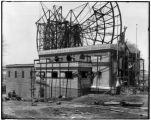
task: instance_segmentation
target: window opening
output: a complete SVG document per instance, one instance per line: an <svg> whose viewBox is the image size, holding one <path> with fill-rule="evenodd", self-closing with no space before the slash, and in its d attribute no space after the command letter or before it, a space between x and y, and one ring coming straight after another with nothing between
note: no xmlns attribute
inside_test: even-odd
<svg viewBox="0 0 151 120"><path fill-rule="evenodd" d="M53 71L52 74L52 78L58 78L58 72L57 71Z"/></svg>
<svg viewBox="0 0 151 120"><path fill-rule="evenodd" d="M17 78L17 71L15 71L15 78Z"/></svg>
<svg viewBox="0 0 151 120"><path fill-rule="evenodd" d="M74 78L73 77L72 71L66 71L65 73L65 77L70 79Z"/></svg>

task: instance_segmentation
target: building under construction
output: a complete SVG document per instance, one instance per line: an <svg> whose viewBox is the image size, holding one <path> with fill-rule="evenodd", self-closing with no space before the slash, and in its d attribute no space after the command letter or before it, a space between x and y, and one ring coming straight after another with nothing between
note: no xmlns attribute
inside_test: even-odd
<svg viewBox="0 0 151 120"><path fill-rule="evenodd" d="M40 18L36 23L37 29L37 35L36 39L37 43L37 48L39 59L34 60L34 65L10 65L6 66L8 73L8 81L6 85L6 94L11 90L15 90L21 97L26 96L34 98L42 98L49 99L47 98L66 97L77 97L85 94L94 93L100 93L104 92L109 93L117 93L117 88L122 86L127 87L138 87L140 84L139 78L140 68L140 61L143 61L144 66L144 60L140 58L140 52L137 48L131 47L126 43L125 38L126 27L122 28L122 18L119 6L117 2L90 2L86 3L80 2L82 3L79 7L69 10L66 15L63 15L64 12L62 6L54 6L50 9L46 7L43 3L40 3L43 11L43 15ZM17 78L17 69L20 74L21 78L27 83L28 89L21 90L20 84L20 78ZM14 73L16 83L10 84L9 81L13 81L12 71ZM26 94L22 94L21 91L25 93L31 93L30 96ZM26 74L23 72L26 71ZM29 92L25 92L26 90Z"/></svg>
<svg viewBox="0 0 151 120"><path fill-rule="evenodd" d="M56 6L54 5L52 9L48 9L42 2L41 5L43 12L43 16L36 22L37 30L37 48L39 56L39 60L34 60L34 68L32 80L32 90L31 88L32 97L40 97L44 98L59 97L75 97L79 96L93 92L115 92L117 87L122 85L136 87L139 83L139 68L140 54L139 50L135 49L130 49L127 45L125 41L125 35L126 27L122 28L122 18L119 6L117 2L89 2L69 11L65 17L62 13L63 11L62 6Z"/></svg>

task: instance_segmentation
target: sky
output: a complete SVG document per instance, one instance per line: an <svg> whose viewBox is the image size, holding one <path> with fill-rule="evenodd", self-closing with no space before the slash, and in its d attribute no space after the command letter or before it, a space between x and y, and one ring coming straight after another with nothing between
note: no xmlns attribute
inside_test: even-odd
<svg viewBox="0 0 151 120"><path fill-rule="evenodd" d="M3 36L2 43L3 48L2 55L3 63L4 65L11 64L24 64L33 63L34 59L38 59L38 56L36 42L36 26L35 22L39 19L42 13L42 10L39 2L3 2L2 11L3 11L2 22L2 38ZM149 15L148 10L149 10L147 2L118 2L121 12L122 16L122 20L123 26L127 26L126 36L126 40L131 43L136 43L136 23L137 25L137 47L140 49L141 53L141 57L145 59L145 68L147 71L148 67L148 54L149 50L148 47L149 45L148 40L149 42L148 35L148 30L149 24L148 26ZM53 5L62 5L64 13L68 12L68 10L72 9L84 3L80 2L50 2L45 4L50 8L50 10Z"/></svg>

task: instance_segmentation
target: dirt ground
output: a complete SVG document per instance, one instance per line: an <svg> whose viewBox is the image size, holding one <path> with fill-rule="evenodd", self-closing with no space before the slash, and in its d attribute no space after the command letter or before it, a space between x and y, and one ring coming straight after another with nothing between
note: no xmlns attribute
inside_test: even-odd
<svg viewBox="0 0 151 120"><path fill-rule="evenodd" d="M138 95L124 96L98 95L94 94L90 94L85 96L66 101L60 100L59 103L57 99L57 101L43 102L39 102L38 101L37 106L31 106L31 102L21 101L3 101L2 106L2 117L5 118L13 118L17 119L22 118L26 118L30 119L35 118L35 119L39 118L44 119L42 118L47 118L55 120L88 120L107 119L147 119L148 117L148 95ZM145 104L141 107L123 107L119 105L113 106L94 105L94 102L103 103L101 102L110 101L123 101L121 100L131 101L142 102Z"/></svg>

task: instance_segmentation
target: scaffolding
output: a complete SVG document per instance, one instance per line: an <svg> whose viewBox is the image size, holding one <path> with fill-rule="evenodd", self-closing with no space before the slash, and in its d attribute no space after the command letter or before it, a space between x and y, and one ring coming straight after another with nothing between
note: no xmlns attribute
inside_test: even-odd
<svg viewBox="0 0 151 120"><path fill-rule="evenodd" d="M124 44L125 46L123 51L119 52L118 61L117 59L119 67L118 68L118 77L120 80L121 85L122 85L127 88L130 88L139 89L140 85L140 78L139 80L140 72L140 60L143 60L140 57L140 52L138 51L137 53L131 52L131 51L125 41L122 45ZM144 65L143 63L143 67L144 69ZM144 77L144 72L143 75Z"/></svg>
<svg viewBox="0 0 151 120"><path fill-rule="evenodd" d="M64 96L68 98L68 92L69 90L71 95L71 80L68 80L74 76L78 77L78 88L80 92L85 89L89 92L91 87L86 88L84 84L81 80L82 73L81 70L86 67L79 67L79 63L80 64L91 66L84 70L89 73L83 76L89 76L92 81L96 75L98 78L96 81L96 93L98 93L99 89L98 85L100 81L100 77L104 71L104 69L100 69L102 63L98 61L102 56L95 54L96 46L99 44L110 46L116 41L117 48L113 50L108 50L109 54L109 65L105 65L109 67L109 72L110 82L113 76L114 81L119 81L120 85L124 84L128 87L132 86L139 87L140 61L140 53L138 52L135 53L130 50L125 40L125 33L127 28L125 27L122 33L122 19L120 10L117 2L96 2L91 5L88 2L74 9L70 10L66 16L63 16L62 11L62 6L56 6L54 5L52 10L48 9L42 2L41 5L43 12L43 16L36 22L37 30L37 50L39 54L39 59L34 61L35 70L33 71L33 75L31 78L31 95L34 99L35 84L39 83L39 97L46 99L54 97L62 97L61 93L64 91ZM74 57L72 57L72 51L75 52L75 51L79 54L81 58L88 56L90 57L97 56L97 62L87 61L86 62L80 61L76 61ZM76 73L73 75L70 74L71 68L72 70L74 64L77 65ZM116 75L113 75L113 63L116 59ZM64 67L66 71L65 74L66 80L61 75ZM66 56L66 60L65 61L61 58L59 54ZM93 72L92 70L95 65L97 71ZM83 52L78 50L85 46ZM109 85L115 89L118 86ZM100 53L103 46L102 45L99 50ZM56 67L60 74L56 73ZM77 8L80 9L78 13L76 12ZM61 89L64 85L65 90ZM89 53L90 52L94 55L89 55ZM55 50L59 50L55 54ZM71 50L71 54L67 53ZM51 77L47 75L51 73ZM88 48L90 44L92 47ZM51 54L45 54L49 52ZM77 93L81 95L82 93ZM57 88L59 85L59 89ZM56 93L59 92L59 94ZM70 48L66 49L65 48Z"/></svg>
<svg viewBox="0 0 151 120"><path fill-rule="evenodd" d="M39 98L44 98L45 100L55 97L55 98L62 97L71 97L71 87L75 87L77 88L79 96L81 91L88 88L88 87L81 85L84 83L80 84L81 80L80 79L80 71L84 71L91 72L91 63L89 62L75 61L71 61L72 57L71 59L68 55L67 57L67 61L61 61L60 58L55 57L55 59L54 60L50 60L50 58L42 59L35 60L34 64L35 68L35 82L33 82L33 78L31 84L32 90L34 86L37 85L39 89ZM73 86L72 80L73 82L75 76L78 79L77 84L82 86L79 87ZM60 75L62 74L63 72L65 76ZM32 94L34 94L35 91L32 91ZM42 62L42 60L46 61L47 62ZM41 92L41 89L44 89L44 91L42 90ZM50 78L50 74L51 72L51 76ZM42 95L43 93L44 95L44 96ZM72 86L71 85L72 83ZM33 95L32 96L33 98Z"/></svg>

